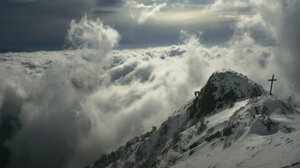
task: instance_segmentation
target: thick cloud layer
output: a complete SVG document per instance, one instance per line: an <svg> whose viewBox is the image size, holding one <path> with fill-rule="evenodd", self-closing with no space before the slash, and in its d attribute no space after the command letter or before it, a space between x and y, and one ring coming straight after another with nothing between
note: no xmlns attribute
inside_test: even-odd
<svg viewBox="0 0 300 168"><path fill-rule="evenodd" d="M10 152L8 167L81 167L97 158L101 153L109 151L123 143L129 138L144 132L154 125L159 125L169 114L189 97L190 86L186 84L186 71L182 63L184 50L179 47L173 47L135 51L115 52L109 58L109 52L116 43L119 34L110 27L104 26L101 21L88 19L84 16L80 22L73 21L70 26L69 36L77 38L80 49L67 51L47 53L40 52L24 54L20 57L10 54L2 55L3 66L1 66L1 117L1 122L9 123L12 128L8 129L2 124L0 129L8 131L12 136L0 140L5 152L8 148ZM5 120L6 115L13 119ZM16 109L7 108L15 105ZM176 79L178 74L182 74L180 78ZM87 45L90 41L94 45ZM84 47L91 47L95 49L88 49ZM173 65L167 62L174 61ZM157 99L158 95L162 99ZM91 26L94 30L90 31Z"/></svg>
<svg viewBox="0 0 300 168"><path fill-rule="evenodd" d="M40 77L36 78L24 75L18 75L17 68L12 71L1 69L1 130L5 130L9 136L5 139L1 138L1 145L10 148L9 163L9 167L74 167L83 166L82 164L91 159L91 155L95 156L101 154L103 147L96 144L102 140L96 137L100 134L94 130L100 127L96 118L90 111L83 110L84 105L89 93L93 90L99 87L100 80L99 76L103 71L104 66L107 61L107 54L117 42L119 37L117 32L109 27L104 26L99 20L92 21L83 16L82 20L77 23L73 21L70 26L69 37L70 42L77 39L79 47L91 47L87 41L95 44L91 46L97 49L90 54L84 49L78 50L71 60L64 62L60 62L48 68ZM21 62L21 65L30 65L28 69L38 69L34 61L28 59L29 63ZM51 64L51 59L44 64ZM7 143L8 137L12 139ZM10 134L14 135L13 139ZM101 44L96 48L97 44Z"/></svg>
<svg viewBox="0 0 300 168"><path fill-rule="evenodd" d="M299 38L297 14L300 4L296 1L265 1L257 2L236 0L233 4L226 1L218 0L212 4L206 6L203 12L216 19L222 17L229 18L228 22L232 27L232 34L223 45L206 46L201 39L206 33L182 29L179 39L184 40L181 45L145 49L125 50L112 50L120 38L119 33L114 29L103 24L101 20L92 20L85 16L80 21L72 21L67 36L69 46L80 49L56 52L16 53L2 54L0 58L0 139L0 150L7 158L1 160L1 164L8 163L8 167L50 167L81 167L97 159L101 153L108 152L116 148L130 138L149 130L154 125L158 126L163 121L175 110L193 96L193 91L202 87L213 71L224 69L231 69L245 74L268 89L269 85L267 80L274 72L278 79L274 87L274 93L284 98L292 96L299 101L298 77L299 51L297 47ZM153 15L140 24L154 23L155 16ZM194 13L188 16L193 20ZM277 18L272 17L276 14Z"/></svg>

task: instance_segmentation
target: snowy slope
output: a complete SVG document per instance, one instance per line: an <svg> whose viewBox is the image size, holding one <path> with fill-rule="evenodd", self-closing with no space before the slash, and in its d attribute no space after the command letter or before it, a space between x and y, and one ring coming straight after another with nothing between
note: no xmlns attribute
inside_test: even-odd
<svg viewBox="0 0 300 168"><path fill-rule="evenodd" d="M86 167L94 168L111 167L174 167L178 168L185 167L193 168L200 167L220 167L224 168L239 167L295 167L300 166L300 113L298 109L287 102L275 96L270 96L261 86L250 80L247 77L232 71L215 72L209 79L205 86L201 89L200 94L177 111L164 122L159 129L154 128L149 132L139 137L135 137L117 150L107 155L103 155L94 163Z"/></svg>
<svg viewBox="0 0 300 168"><path fill-rule="evenodd" d="M194 148L192 153L184 153L174 166L175 167L200 167L225 167L283 167L299 162L300 146L300 136L299 127L300 129L299 111L290 106L285 102L277 99L277 98L266 95L255 99L238 102L233 106L231 111L227 109L214 116L209 117L205 120L209 121L207 125L208 130L215 130L213 135L217 135L216 137L208 141L201 141L204 135L197 136L195 141L198 145ZM229 133L224 133L226 132L229 127L230 129ZM220 135L215 134L220 130Z"/></svg>

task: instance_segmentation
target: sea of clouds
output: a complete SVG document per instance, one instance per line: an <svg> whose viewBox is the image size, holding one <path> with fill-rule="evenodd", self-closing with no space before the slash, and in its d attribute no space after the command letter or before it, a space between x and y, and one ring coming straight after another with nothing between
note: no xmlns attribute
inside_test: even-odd
<svg viewBox="0 0 300 168"><path fill-rule="evenodd" d="M299 37L299 1L288 0L284 1L226 1L218 0L204 10L211 11L225 11L232 8L232 4L237 8L251 8L252 15L241 15L235 19L233 37L224 45L207 46L201 43L201 33L195 34L182 30L181 34L182 44L164 47L124 50L113 50L121 38L117 30L103 24L100 19L90 19L85 15L78 21L71 21L67 35L66 50L62 51L23 53L12 53L0 54L0 149L2 157L1 164L16 168L21 167L42 167L46 168L61 167L81 167L97 159L102 153L110 151L125 143L128 139L150 130L153 125L158 126L175 110L193 97L193 91L201 89L211 74L216 70L229 69L243 73L268 89L269 85L267 79L274 73L278 80L275 84L274 91L279 97L286 98L292 96L295 103L299 102L299 66L300 62ZM144 12L143 18L137 18L140 24L146 21L146 17L154 17L154 13L168 4L164 3L150 9L141 5L139 9L146 8L148 12L153 12L148 15Z"/></svg>

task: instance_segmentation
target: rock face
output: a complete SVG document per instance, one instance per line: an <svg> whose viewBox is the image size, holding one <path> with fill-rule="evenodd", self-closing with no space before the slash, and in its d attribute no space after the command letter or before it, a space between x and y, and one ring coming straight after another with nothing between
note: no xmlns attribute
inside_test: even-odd
<svg viewBox="0 0 300 168"><path fill-rule="evenodd" d="M247 77L232 71L228 71L224 72L217 72L212 75L209 79L205 86L201 89L200 94L193 102L190 108L188 109L189 113L189 118L198 120L200 118L212 113L217 109L220 109L227 105L233 106L234 102L242 100L256 97L260 96L266 92L261 86L250 80Z"/></svg>
<svg viewBox="0 0 300 168"><path fill-rule="evenodd" d="M280 167L300 164L299 160L300 148L300 113L298 109L289 104L285 101L269 95L261 86L250 80L247 77L232 71L216 72L211 76L205 86L201 89L200 94L177 111L164 122L159 129L153 128L150 132L132 139L117 150L108 154L103 155L95 162L86 168L120 167L121 168L133 167L137 168L142 167L200 167L238 167Z"/></svg>

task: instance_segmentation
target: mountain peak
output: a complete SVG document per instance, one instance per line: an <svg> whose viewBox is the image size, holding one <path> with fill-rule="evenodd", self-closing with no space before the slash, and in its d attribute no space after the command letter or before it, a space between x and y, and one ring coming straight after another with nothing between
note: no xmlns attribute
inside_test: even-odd
<svg viewBox="0 0 300 168"><path fill-rule="evenodd" d="M198 119L212 113L218 109L221 109L226 106L232 106L234 102L246 99L260 96L266 93L262 86L259 85L245 76L239 73L232 71L223 71L221 72L217 72L213 73L205 85L194 100L192 104L189 109L189 118Z"/></svg>
<svg viewBox="0 0 300 168"><path fill-rule="evenodd" d="M250 98L261 96L262 94L266 93L262 86L261 86L240 73L239 73L227 70L229 71L216 72L212 74L208 81L206 85L213 85L216 89L217 90L213 93L216 99L224 99L228 98L229 99L236 100ZM230 95L231 92L234 95ZM206 89L206 87L203 88Z"/></svg>
<svg viewBox="0 0 300 168"><path fill-rule="evenodd" d="M197 96L181 108L164 122L162 124L159 129L155 129L131 140L124 146L113 152L103 155L95 162L86 168L126 168L155 167L159 168L164 167L200 167L222 167L226 168L237 167L268 167L282 167L282 165L300 165L298 155L300 147L299 144L300 127L299 123L300 119L300 113L298 108L291 105L285 101L269 95L262 87L243 75L232 71L214 72Z"/></svg>

